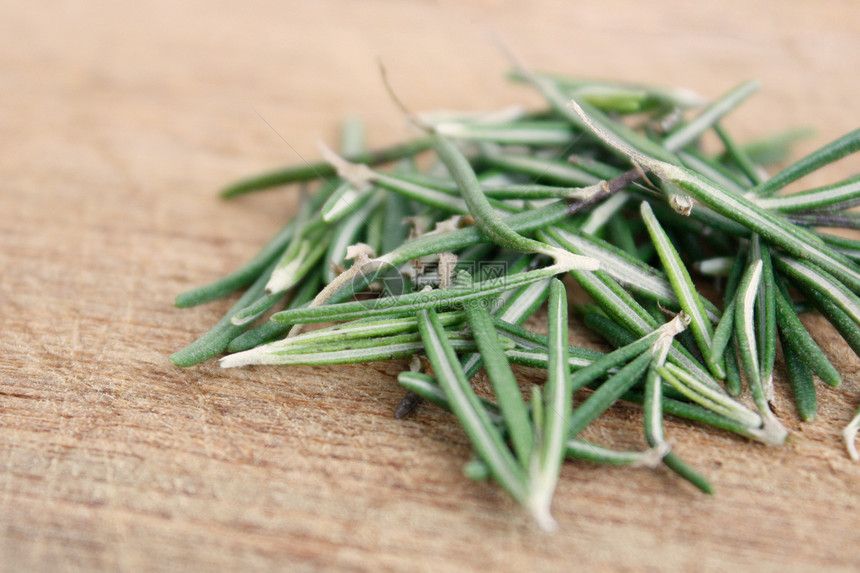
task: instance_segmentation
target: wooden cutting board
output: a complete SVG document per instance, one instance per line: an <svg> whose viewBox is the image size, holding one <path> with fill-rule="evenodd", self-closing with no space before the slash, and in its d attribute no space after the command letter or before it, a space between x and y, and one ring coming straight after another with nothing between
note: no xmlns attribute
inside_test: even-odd
<svg viewBox="0 0 860 573"><path fill-rule="evenodd" d="M860 9L854 1L600 2L425 1L207 2L5 1L0 8L0 525L0 569L5 571L502 570L857 570L860 566L860 465L849 462L838 434L860 401L859 361L821 318L809 318L810 328L846 379L840 390L821 387L818 419L799 424L779 369L777 413L793 434L784 447L764 447L722 432L673 420L666 427L677 452L711 479L718 494L705 497L667 472L566 463L553 509L562 530L553 537L539 534L526 515L491 484L471 483L460 472L469 455L468 441L449 415L427 405L403 422L391 418L402 393L395 380L402 363L323 368L256 368L222 371L212 363L181 371L166 358L212 325L231 304L225 300L188 311L172 308L175 294L225 274L252 255L295 207L295 190L280 190L227 203L215 198L218 186L256 171L317 156L315 139L334 140L339 118L354 113L367 121L371 144L386 144L409 136L403 120L382 89L375 59L383 58L399 95L415 109L484 109L539 101L529 90L505 83L506 64L487 32L494 29L534 67L566 73L683 85L714 98L745 79L761 78L764 89L728 122L741 139L762 136L789 126L814 126L818 133L797 150L800 154L860 125ZM615 447L641 447L639 409L621 405L588 432L591 438ZM856 155L807 180L818 185L860 171Z"/></svg>

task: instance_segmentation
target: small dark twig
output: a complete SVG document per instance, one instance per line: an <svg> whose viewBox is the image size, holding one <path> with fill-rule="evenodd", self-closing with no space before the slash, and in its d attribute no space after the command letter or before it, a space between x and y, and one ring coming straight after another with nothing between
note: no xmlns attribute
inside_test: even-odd
<svg viewBox="0 0 860 573"><path fill-rule="evenodd" d="M408 391L405 394L394 412L394 419L402 419L412 413L423 400L418 394Z"/></svg>

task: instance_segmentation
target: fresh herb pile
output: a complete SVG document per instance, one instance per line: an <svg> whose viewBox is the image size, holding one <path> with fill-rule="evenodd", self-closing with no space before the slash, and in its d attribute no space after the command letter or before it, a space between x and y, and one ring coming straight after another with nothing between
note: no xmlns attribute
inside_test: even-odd
<svg viewBox="0 0 860 573"><path fill-rule="evenodd" d="M323 147L324 161L287 168L234 184L223 191L224 198L293 183L321 180L312 193L307 191L296 215L253 259L231 275L177 297L176 306L189 307L246 290L213 330L170 358L178 366L190 366L225 353L221 366L349 363L410 358L398 381L408 391L396 415L402 416L423 399L454 412L471 440L476 456L465 468L472 479L493 478L547 530L555 527L549 508L563 459L570 457L614 464L664 464L707 493L708 482L671 452L661 427L664 413L689 419L769 444L782 444L788 434L770 409L775 358L780 345L799 414L805 421L816 415L816 381L838 387L841 377L797 316L812 309L823 313L853 350L860 355L860 242L821 229L860 228L860 214L846 210L860 202L860 177L786 195L779 192L804 176L860 149L860 130L853 131L770 176L764 168L784 159L796 132L741 146L721 124L722 118L756 90L756 83L744 83L710 104L686 90L535 74L520 68L511 77L533 85L547 100L546 110L408 115L423 136L385 150L363 151L361 124L345 123L341 156ZM619 399L642 404L648 451L618 452L579 438L579 433ZM606 354L568 344L568 320L580 320L616 349ZM512 364L546 369L546 384L522 394ZM592 298L570 311L562 278L567 275ZM521 326L547 301L548 335ZM479 397L469 382L483 367L492 386L492 400ZM844 433L852 457L860 413ZM716 293L717 304L700 294L690 276ZM332 322L338 324L302 333L304 324ZM709 150L706 139L721 143L717 152Z"/></svg>

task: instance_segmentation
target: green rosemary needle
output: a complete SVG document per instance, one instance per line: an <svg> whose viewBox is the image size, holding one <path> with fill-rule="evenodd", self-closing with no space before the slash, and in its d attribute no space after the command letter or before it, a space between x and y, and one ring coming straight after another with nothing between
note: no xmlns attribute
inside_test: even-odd
<svg viewBox="0 0 860 573"><path fill-rule="evenodd" d="M783 212L793 212L823 209L844 209L857 205L860 201L860 176L855 176L844 181L796 193L786 196L753 199L760 208Z"/></svg>
<svg viewBox="0 0 860 573"><path fill-rule="evenodd" d="M860 129L851 132L829 143L789 166L751 190L752 195L769 196L780 190L789 184L806 175L859 150L860 150Z"/></svg>
<svg viewBox="0 0 860 573"><path fill-rule="evenodd" d="M702 96L688 89L645 84L606 80L601 79L576 77L530 72L534 75L544 80L553 82L559 90L566 91L574 90L578 91L587 88L596 88L618 90L634 95L645 94L650 101L650 105L659 107L678 108L697 108L706 104L707 100ZM524 70L518 69L509 72L509 77L517 81L529 81L525 76ZM640 107L637 111L641 111Z"/></svg>
<svg viewBox="0 0 860 573"><path fill-rule="evenodd" d="M729 92L701 111L698 116L689 122L679 127L666 137L662 143L665 148L672 151L678 151L688 146L696 140L718 120L736 107L743 101L759 89L760 85L758 81L750 81L742 84Z"/></svg>
<svg viewBox="0 0 860 573"><path fill-rule="evenodd" d="M244 351L277 339L286 334L293 325L270 321L266 321L261 324L237 336L228 345L225 351L232 353ZM311 301L320 288L322 271L318 269L303 281L301 285L297 287L286 308L297 308L305 305Z"/></svg>
<svg viewBox="0 0 860 573"><path fill-rule="evenodd" d="M768 396L761 377L760 365L757 353L756 338L753 312L758 290L760 288L763 262L759 259L749 265L742 278L738 290L738 302L736 307L735 330L741 360L752 396L763 422L763 430L773 436L774 441L784 441L787 432L773 415L768 404Z"/></svg>
<svg viewBox="0 0 860 573"><path fill-rule="evenodd" d="M778 289L775 293L777 320L782 338L782 347L785 354L786 346L790 346L793 354L821 378L827 384L837 388L841 382L841 376L810 335L795 312L791 303L783 289Z"/></svg>
<svg viewBox="0 0 860 573"><path fill-rule="evenodd" d="M567 303L563 284L554 278L550 284L550 292L548 300L549 346L548 374L545 389L544 418L542 428L537 419L535 425L537 435L535 452L529 466L529 479L530 483L528 505L541 528L547 531L554 531L558 527L550 512L550 505L558 480L561 464L564 457L571 419L572 386L567 352L568 348Z"/></svg>
<svg viewBox="0 0 860 573"><path fill-rule="evenodd" d="M220 191L223 198L232 198L248 193L268 189L293 183L329 177L335 174L334 168L325 161L321 161L273 171L248 179L236 182ZM429 149L432 143L429 138L423 138L385 148L346 157L352 162L373 165L388 163L407 157L411 157Z"/></svg>
<svg viewBox="0 0 860 573"><path fill-rule="evenodd" d="M725 378L724 366L722 362L722 355L714 355L711 351L713 332L712 326L705 314L705 310L701 298L698 294L690 276L673 245L655 217L647 202L643 202L640 207L641 213L673 288L683 310L691 320L689 326L704 357L707 365L712 374L719 379Z"/></svg>
<svg viewBox="0 0 860 573"><path fill-rule="evenodd" d="M175 366L188 367L200 363L215 357L226 349L231 340L244 331L250 325L243 325L239 326L232 324L231 319L234 314L262 295L270 273L274 267L274 262L257 278L254 283L239 299L223 318L205 334L189 345L171 355L170 360Z"/></svg>
<svg viewBox="0 0 860 573"><path fill-rule="evenodd" d="M517 382L500 341L489 311L481 305L469 304L465 307L469 324L478 346L485 370L494 389L505 426L520 464L525 465L530 460L534 444L528 412Z"/></svg>
<svg viewBox="0 0 860 573"><path fill-rule="evenodd" d="M508 492L513 498L524 504L528 498L528 489L526 472L516 461L504 442L503 438L487 414L485 409L469 384L434 310L430 309L418 310L418 325L428 358L451 406L452 410L460 421L476 450L488 467L491 474Z"/></svg>
<svg viewBox="0 0 860 573"><path fill-rule="evenodd" d="M776 323L776 301L775 296L776 288L772 261L769 248L763 244L759 236L753 235L751 256L762 261L762 283L757 295L755 306L755 322L757 333L760 374L766 397L770 401L774 398L773 371L776 349L777 328Z"/></svg>
<svg viewBox="0 0 860 573"><path fill-rule="evenodd" d="M534 182L552 182L558 184L570 186L584 186L595 185L602 179L585 170L565 162L553 159L547 159L525 155L506 154L499 152L492 152L481 159L490 166L528 176L534 179Z"/></svg>
<svg viewBox="0 0 860 573"><path fill-rule="evenodd" d="M659 370L665 363L669 345L664 343L657 348L647 371L644 394L644 419L646 439L652 448L666 451L661 459L672 470L707 494L713 493L713 489L707 481L675 455L669 451L669 446L665 439L662 423L663 411L663 394L662 381Z"/></svg>
<svg viewBox="0 0 860 573"><path fill-rule="evenodd" d="M391 360L411 357L415 352L424 350L424 345L417 334L410 333L391 336L318 345L301 346L282 349L275 349L265 345L221 358L219 363L222 368L231 368L252 365L289 365L293 364L316 365L361 363L385 360ZM449 345L453 350L463 353L477 351L474 341L456 333L450 333Z"/></svg>
<svg viewBox="0 0 860 573"><path fill-rule="evenodd" d="M502 145L547 146L562 146L570 144L575 138L575 134L571 129L570 124L562 121L544 120L540 121L519 121L506 124L473 124L457 122L439 123L433 125L433 129L438 135L457 140L490 142Z"/></svg>
<svg viewBox="0 0 860 573"><path fill-rule="evenodd" d="M666 448L652 448L642 451L618 451L607 448L594 443L577 438L569 438L566 443L566 456L587 461L617 466L647 467L652 468L658 466L667 453Z"/></svg>
<svg viewBox="0 0 860 573"><path fill-rule="evenodd" d="M554 258L558 264L563 264L572 269L596 270L599 265L595 259L572 254L562 249L522 236L507 224L492 207L484 194L472 168L468 161L455 145L443 137L434 136L434 149L444 163L457 183L472 216L481 232L499 246L521 252L545 254Z"/></svg>
<svg viewBox="0 0 860 573"><path fill-rule="evenodd" d="M392 315L425 308L438 308L460 304L494 295L571 270L565 263L552 266L511 276L504 282L489 280L475 283L469 286L440 290L425 291L367 301L357 301L286 310L273 315L272 320L293 323L311 323L338 320L348 320L380 315Z"/></svg>
<svg viewBox="0 0 860 573"><path fill-rule="evenodd" d="M795 348L789 341L789 336L780 331L780 339L782 343L783 355L791 387L798 413L803 421L810 421L815 417L817 406L817 399L812 372Z"/></svg>

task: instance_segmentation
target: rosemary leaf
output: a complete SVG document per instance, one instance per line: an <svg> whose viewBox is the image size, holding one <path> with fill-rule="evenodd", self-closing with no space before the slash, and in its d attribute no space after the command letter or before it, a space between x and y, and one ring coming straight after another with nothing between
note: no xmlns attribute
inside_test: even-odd
<svg viewBox="0 0 860 573"><path fill-rule="evenodd" d="M330 177L335 174L335 168L325 161L293 166L273 171L234 183L220 191L223 198L232 198L248 193L272 188L298 182ZM432 143L429 137L423 138L356 155L348 155L347 159L352 162L373 165L388 163L407 157L411 157L429 149Z"/></svg>
<svg viewBox="0 0 860 573"><path fill-rule="evenodd" d="M573 255L569 252L520 235L505 222L492 207L484 194L472 168L463 154L449 141L441 137L434 137L434 149L457 182L468 209L482 233L498 245L520 252L545 254L553 257L557 263L566 264L574 268L580 268L593 271L599 267L597 261L588 257Z"/></svg>
<svg viewBox="0 0 860 573"><path fill-rule="evenodd" d="M566 294L562 282L554 278L550 284L550 292L548 300L549 346L548 375L544 393L545 398L545 419L536 443L537 447L530 465L530 491L528 503L537 522L545 531L553 531L558 527L550 512L550 505L558 481L561 464L565 454L571 415L572 388L568 358L568 335Z"/></svg>
<svg viewBox="0 0 860 573"><path fill-rule="evenodd" d="M273 262L256 280L252 286L244 293L222 319L206 333L188 346L172 354L169 358L174 365L182 367L189 367L207 360L216 356L225 350L232 339L247 329L247 325L238 326L231 323L231 319L234 314L262 295L270 274L274 268Z"/></svg>
<svg viewBox="0 0 860 573"><path fill-rule="evenodd" d="M826 383L831 386L838 387L841 382L841 376L810 335L795 312L791 303L782 289L778 289L775 293L777 319L782 342L783 353L786 354L786 346L790 347L792 356L800 360Z"/></svg>
<svg viewBox="0 0 860 573"><path fill-rule="evenodd" d="M357 301L286 310L272 316L272 320L294 324L346 320L382 315L392 315L427 308L437 308L461 304L488 297L534 282L542 280L569 269L561 264L511 276L505 281L490 280L480 282L467 286L457 286L450 289L437 289L365 301Z"/></svg>
<svg viewBox="0 0 860 573"><path fill-rule="evenodd" d="M481 305L469 304L466 308L466 313L470 327L477 343L484 366L495 393L507 432L512 442L514 451L521 465L526 466L531 457L534 443L528 412L517 382L496 332L490 312Z"/></svg>
<svg viewBox="0 0 860 573"><path fill-rule="evenodd" d="M528 490L526 472L517 463L483 406L466 379L461 367L434 310L425 309L418 312L418 325L428 358L450 404L452 410L459 420L481 458L488 466L493 477L515 499L524 504L528 498Z"/></svg>
<svg viewBox="0 0 860 573"><path fill-rule="evenodd" d="M795 348L788 341L789 337L780 330L780 336L786 368L788 375L797 410L802 420L807 421L814 419L817 407L817 399L812 372Z"/></svg>
<svg viewBox="0 0 860 573"><path fill-rule="evenodd" d="M820 209L832 210L849 208L860 203L860 176L855 176L841 182L779 197L754 199L754 203L761 208L787 213Z"/></svg>
<svg viewBox="0 0 860 573"><path fill-rule="evenodd" d="M772 195L794 181L850 154L860 150L860 129L851 132L829 143L787 167L766 181L752 189L750 193L765 197Z"/></svg>
<svg viewBox="0 0 860 573"><path fill-rule="evenodd" d="M655 217L647 202L642 202L641 207L641 213L653 241L682 309L690 319L690 329L711 373L718 379L726 378L721 355L712 354L711 349L713 330L710 322L706 317L703 303L693 284L690 276L673 245Z"/></svg>
<svg viewBox="0 0 860 573"><path fill-rule="evenodd" d="M736 107L760 88L760 83L756 81L748 81L738 86L712 103L700 112L698 116L689 122L679 127L664 139L662 143L669 151L678 151L686 147L696 140L718 120Z"/></svg>
<svg viewBox="0 0 860 573"><path fill-rule="evenodd" d="M239 335L230 342L226 349L230 353L241 352L274 340L286 334L292 325L270 321L266 321L258 326ZM319 291L322 271L318 269L297 287L286 308L296 308L306 305L315 295Z"/></svg>

